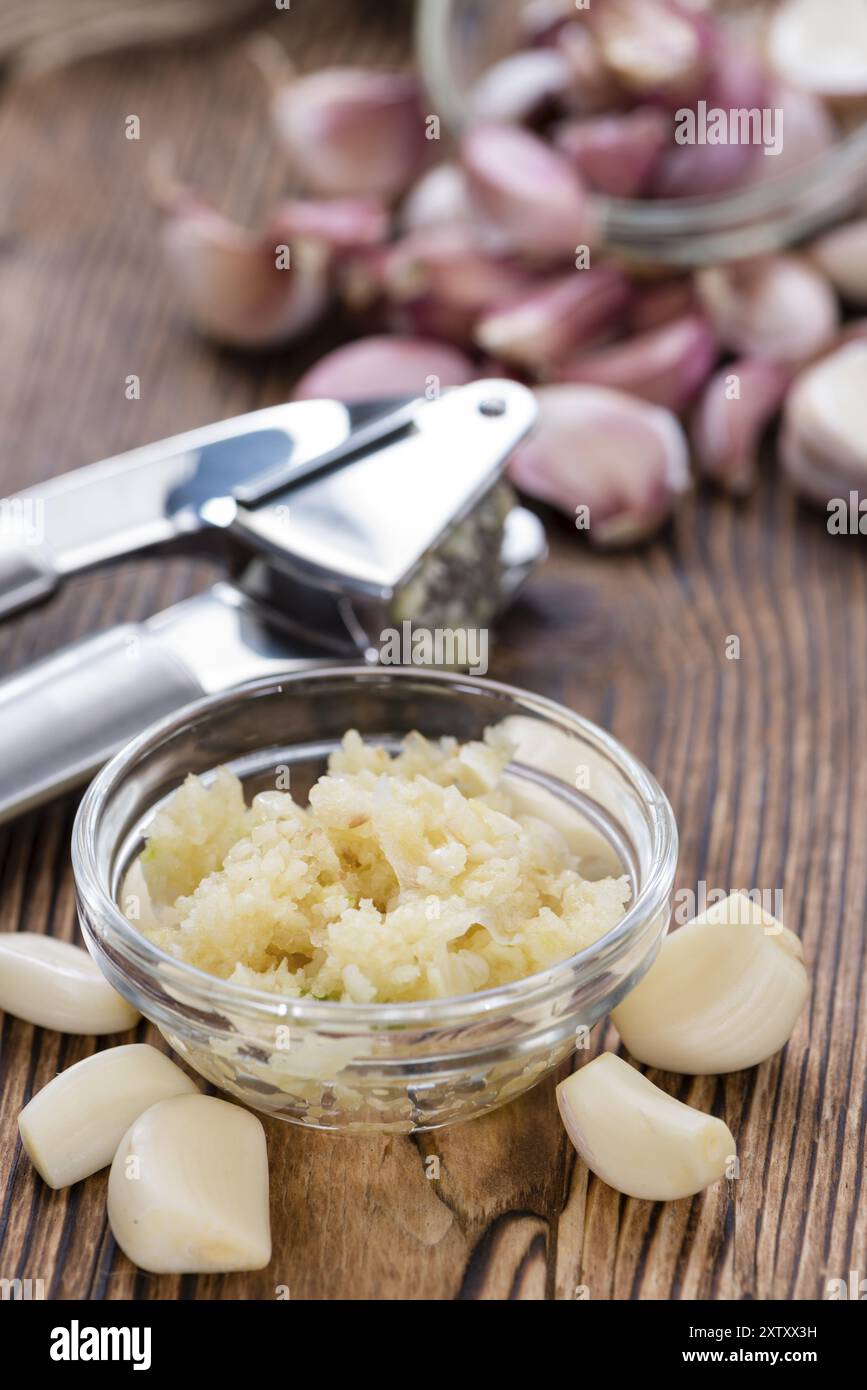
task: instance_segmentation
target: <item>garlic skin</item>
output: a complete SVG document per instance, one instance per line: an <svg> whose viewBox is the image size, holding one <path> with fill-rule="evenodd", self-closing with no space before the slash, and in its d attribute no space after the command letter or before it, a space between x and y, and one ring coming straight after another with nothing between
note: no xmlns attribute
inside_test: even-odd
<svg viewBox="0 0 867 1390"><path fill-rule="evenodd" d="M701 475L716 482L732 495L742 496L749 492L757 482L759 445L765 429L780 408L791 379L791 370L782 364L760 359L740 359L726 365L714 375L704 388L692 419L691 434L694 457ZM732 394L736 382L739 395Z"/></svg>
<svg viewBox="0 0 867 1390"><path fill-rule="evenodd" d="M128 1031L139 1022L139 1013L110 986L89 954L79 946L44 935L26 932L0 933L0 1009L35 1025L60 1032L92 1036Z"/></svg>
<svg viewBox="0 0 867 1390"><path fill-rule="evenodd" d="M137 1116L157 1102L178 1095L198 1093L196 1085L164 1054L147 1044L129 1044L95 1053L55 1076L21 1111L18 1122L24 1148L43 1180L53 1189L63 1188L81 1180L110 1164L124 1134Z"/></svg>
<svg viewBox="0 0 867 1390"><path fill-rule="evenodd" d="M840 324L839 306L829 281L805 258L789 254L779 254L701 271L695 278L699 299L721 343L736 354L785 362L803 362L832 341Z"/></svg>
<svg viewBox="0 0 867 1390"><path fill-rule="evenodd" d="M325 398L351 403L382 398L384 391L394 396L422 396L434 389L439 390L468 383L478 375L473 363L459 351L441 342L395 335L380 335L360 339L336 349L319 360L300 379L293 391L293 400Z"/></svg>
<svg viewBox="0 0 867 1390"><path fill-rule="evenodd" d="M679 413L691 404L711 373L718 357L718 347L714 334L702 315L690 314L628 339L561 361L554 375L561 382L589 383L627 392L648 402Z"/></svg>
<svg viewBox="0 0 867 1390"><path fill-rule="evenodd" d="M557 1102L565 1128L581 1159L593 1173L619 1192L642 1200L670 1201L692 1196L724 1177L730 1160L737 1155L735 1140L723 1121L677 1101L616 1055L605 1052L557 1086Z"/></svg>
<svg viewBox="0 0 867 1390"><path fill-rule="evenodd" d="M686 438L676 417L667 410L655 407L622 392L586 385L555 385L536 389L539 417L532 434L514 451L509 472L515 486L577 518L578 508L585 508L589 519L587 534L592 544L604 548L628 545L655 532L671 515L690 486L689 455Z"/></svg>
<svg viewBox="0 0 867 1390"><path fill-rule="evenodd" d="M867 219L861 219L836 228L819 238L811 248L811 259L828 278L842 297L850 303L862 307L867 306Z"/></svg>
<svg viewBox="0 0 867 1390"><path fill-rule="evenodd" d="M718 1075L753 1067L778 1052L790 1038L810 992L800 940L744 894L735 892L667 937L649 973L612 1013L612 1019L627 1049L640 1062L660 1069L694 1075Z"/></svg>
<svg viewBox="0 0 867 1390"><path fill-rule="evenodd" d="M861 491L867 482L867 340L855 338L820 360L798 376L786 398L780 440L780 456L784 470L799 490L809 498L823 505L834 499L847 497L850 490Z"/></svg>
<svg viewBox="0 0 867 1390"><path fill-rule="evenodd" d="M475 328L475 340L482 349L496 357L534 370L557 361L565 353L589 342L624 313L631 299L631 289L627 276L615 268L601 265L554 278L482 316Z"/></svg>
<svg viewBox="0 0 867 1390"><path fill-rule="evenodd" d="M529 131L516 127L489 124L475 127L463 137L460 154L471 197L481 216L502 232L513 251L534 261L574 259L577 246L590 244L592 227L589 200L582 181L568 159Z"/></svg>
<svg viewBox="0 0 867 1390"><path fill-rule="evenodd" d="M121 1139L111 1167L108 1185L108 1218L113 1235L126 1256L141 1269L160 1274L226 1272L264 1268L271 1259L268 1162L263 1125L253 1114L225 1101L197 1094L162 1100L139 1115Z"/></svg>
<svg viewBox="0 0 867 1390"><path fill-rule="evenodd" d="M416 81L409 74L337 66L292 78L275 87L272 98L272 114L276 132L294 170L311 192L327 196L377 196L390 200L402 193L418 173L432 146L425 136L425 128Z"/></svg>

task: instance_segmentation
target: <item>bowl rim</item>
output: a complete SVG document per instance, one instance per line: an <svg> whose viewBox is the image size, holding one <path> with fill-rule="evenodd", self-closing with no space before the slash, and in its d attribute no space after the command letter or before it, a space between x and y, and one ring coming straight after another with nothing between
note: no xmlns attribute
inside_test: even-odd
<svg viewBox="0 0 867 1390"><path fill-rule="evenodd" d="M236 1016L245 1012L329 1028L342 1024L417 1027L471 1021L559 994L564 985L583 983L601 971L601 966L618 957L659 913L672 892L678 852L678 833L674 812L666 795L647 767L608 732L554 700L499 681L427 668L345 663L268 675L194 701L147 727L119 751L90 782L77 811L72 831L71 852L81 928L87 942L107 932L128 965L127 951L167 982L182 986L187 1000L197 995L211 1012L222 1006ZM334 680L374 682L409 681L504 697L589 743L625 774L641 798L649 822L654 853L648 878L620 921L594 943L544 970L503 985L472 993L425 1000L360 1004L287 996L222 979L165 952L129 921L104 884L96 852L98 823L106 805L141 758L186 727L240 702ZM103 933L86 923L83 907L101 923Z"/></svg>

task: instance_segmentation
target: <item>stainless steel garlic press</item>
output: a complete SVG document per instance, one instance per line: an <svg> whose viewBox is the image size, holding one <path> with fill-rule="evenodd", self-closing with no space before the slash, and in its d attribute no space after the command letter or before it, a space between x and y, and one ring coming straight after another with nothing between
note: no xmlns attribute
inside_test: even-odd
<svg viewBox="0 0 867 1390"><path fill-rule="evenodd" d="M330 400L296 402L253 412L85 467L6 500L0 539L0 617L51 596L70 576L132 556L156 551L217 552L227 565L225 581L146 620L83 639L0 683L0 821L86 780L120 746L149 723L193 699L275 671L337 658L375 660L382 631L406 621L427 628L485 627L506 607L545 552L544 532L537 518L517 505L502 476L508 456L533 423L536 409L531 391L510 380L485 380L447 392L437 399L347 406Z"/></svg>

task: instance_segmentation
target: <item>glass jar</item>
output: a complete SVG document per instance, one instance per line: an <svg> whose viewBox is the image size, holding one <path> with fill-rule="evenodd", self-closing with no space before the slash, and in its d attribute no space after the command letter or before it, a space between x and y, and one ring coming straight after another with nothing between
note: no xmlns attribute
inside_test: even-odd
<svg viewBox="0 0 867 1390"><path fill-rule="evenodd" d="M73 832L73 861L81 926L89 949L114 987L158 1027L171 1046L202 1076L254 1108L299 1124L335 1131L423 1131L486 1112L528 1089L568 1056L587 1030L612 1009L649 969L669 923L677 849L676 825L668 801L649 772L606 732L549 700L485 680L399 668L339 667L262 680L192 705L142 734L101 771L82 800ZM508 772L515 788L547 803L579 838L584 876L626 871L634 891L627 913L615 928L587 949L539 974L477 994L416 1003L360 1005L280 996L223 981L165 954L136 929L119 907L124 878L143 845L142 830L153 811L188 775L227 765L242 778L248 796L274 784L275 767L289 767L293 794L302 801L348 727L393 749L410 730L471 740L504 721L517 748Z"/></svg>
<svg viewBox="0 0 867 1390"><path fill-rule="evenodd" d="M867 196L867 122L843 135L833 147L793 171L754 187L703 198L667 200L625 199L593 195L594 220L606 250L635 267L683 269L772 252L806 238L850 213ZM417 13L416 42L417 58L433 107L455 134L465 128L469 119L469 95L479 77L495 62L521 46L519 20L527 0L420 0Z"/></svg>

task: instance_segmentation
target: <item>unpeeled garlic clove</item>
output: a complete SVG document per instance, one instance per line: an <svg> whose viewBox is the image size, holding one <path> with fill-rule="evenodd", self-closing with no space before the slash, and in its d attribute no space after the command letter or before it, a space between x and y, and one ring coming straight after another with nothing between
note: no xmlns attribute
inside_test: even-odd
<svg viewBox="0 0 867 1390"><path fill-rule="evenodd" d="M698 1075L713 1075L743 1070L769 1058L787 1043L808 997L809 984L799 939L743 893L733 893L667 937L649 973L614 1011L611 1017L626 1047L637 1060L659 1069Z"/></svg>
<svg viewBox="0 0 867 1390"><path fill-rule="evenodd" d="M164 1054L144 1043L108 1048L79 1062L57 1075L27 1104L19 1116L19 1128L26 1152L45 1182L54 1189L68 1186L109 1165L123 1136L136 1117L157 1102L173 1096L198 1093L194 1082Z"/></svg>
<svg viewBox="0 0 867 1390"><path fill-rule="evenodd" d="M572 68L566 56L557 48L539 47L516 52L491 65L476 82L469 96L471 119L481 122L523 122L544 111L549 104L568 89L572 79Z"/></svg>
<svg viewBox="0 0 867 1390"><path fill-rule="evenodd" d="M770 64L786 81L825 98L858 98L867 94L867 13L861 0L836 0L830 5L827 0L782 0L771 19L767 43Z"/></svg>
<svg viewBox="0 0 867 1390"><path fill-rule="evenodd" d="M345 67L337 67L292 77L276 86L271 105L275 128L294 170L311 192L327 196L376 196L391 200L403 192L418 173L430 150L416 82L410 74Z"/></svg>
<svg viewBox="0 0 867 1390"><path fill-rule="evenodd" d="M383 203L378 199L358 197L317 200L285 200L276 208L270 223L270 229L278 243L294 242L298 238L318 242L336 250L342 250L380 245L386 241L389 231L389 215Z"/></svg>
<svg viewBox="0 0 867 1390"><path fill-rule="evenodd" d="M867 483L867 341L855 339L820 360L798 376L786 398L780 440L780 455L785 471L801 492L823 505L834 499L848 498L849 490L862 491Z"/></svg>
<svg viewBox="0 0 867 1390"><path fill-rule="evenodd" d="M860 306L867 306L867 219L861 219L843 225L825 234L814 243L811 249L811 258L819 268L830 280L840 295L850 303Z"/></svg>
<svg viewBox="0 0 867 1390"><path fill-rule="evenodd" d="M382 398L383 392L396 396L423 396L472 381L477 374L471 361L456 349L437 341L391 335L380 335L361 339L343 346L324 356L305 373L295 387L293 395L294 400L329 398L351 403L371 399Z"/></svg>
<svg viewBox="0 0 867 1390"><path fill-rule="evenodd" d="M474 215L464 172L457 164L446 162L437 165L423 173L407 194L400 209L400 226L407 233L442 227L465 227L473 224Z"/></svg>
<svg viewBox="0 0 867 1390"><path fill-rule="evenodd" d="M623 272L607 265L576 271L549 281L482 316L475 328L475 341L487 352L506 361L533 369L555 362L566 353L586 344L624 313L631 299L631 284Z"/></svg>
<svg viewBox="0 0 867 1390"><path fill-rule="evenodd" d="M126 1031L135 1026L139 1019L139 1013L108 984L96 964L85 950L70 943L47 936L26 932L0 933L0 1009L33 1024L60 1032L94 1036Z"/></svg>
<svg viewBox="0 0 867 1390"><path fill-rule="evenodd" d="M588 510L581 514L581 530L586 529L591 542L601 547L621 546L645 538L667 520L690 485L688 446L682 429L675 415L620 392L589 386L554 385L536 390L539 418L532 435L514 451L509 474L517 487L577 518L580 507Z"/></svg>
<svg viewBox="0 0 867 1390"><path fill-rule="evenodd" d="M791 380L791 371L785 365L761 359L743 359L728 364L713 376L704 389L693 417L691 434L694 454L700 474L713 480L735 495L744 495L756 482L758 448L764 430L779 410Z"/></svg>
<svg viewBox="0 0 867 1390"><path fill-rule="evenodd" d="M139 1115L122 1137L111 1167L108 1185L108 1218L115 1240L134 1265L153 1273L203 1273L261 1269L271 1258L268 1162L263 1125L253 1114L225 1101L197 1094L162 1100Z"/></svg>
<svg viewBox="0 0 867 1390"><path fill-rule="evenodd" d="M604 0L604 4L588 6L585 17L592 30L605 64L621 85L638 96L654 96L672 92L681 93L689 91L705 69L709 44L700 16L691 14L666 0Z"/></svg>
<svg viewBox="0 0 867 1390"><path fill-rule="evenodd" d="M154 197L164 214L163 244L179 297L198 330L228 346L258 347L291 341L309 329L325 312L331 296L327 277L332 250L322 241L299 237L291 246L285 242L286 231L276 226L257 235L224 217L206 201L176 181L162 157L151 166L151 184Z"/></svg>
<svg viewBox="0 0 867 1390"><path fill-rule="evenodd" d="M511 258L480 242L472 230L460 227L437 227L412 234L390 248L383 266L384 289L392 307L392 316L399 330L440 337L460 343L470 343L477 320L490 308L514 299L526 292L535 284L534 278Z"/></svg>
<svg viewBox="0 0 867 1390"><path fill-rule="evenodd" d="M718 356L717 340L704 318L695 313L628 339L561 362L556 371L557 380L564 382L589 383L629 392L649 402L679 413L692 402L712 371Z"/></svg>
<svg viewBox="0 0 867 1390"><path fill-rule="evenodd" d="M828 280L803 257L786 254L767 256L727 266L709 268L698 273L696 282L699 299L721 343L735 353L746 356L764 357L783 362L796 362L807 359L833 340L840 321L839 307Z"/></svg>
<svg viewBox="0 0 867 1390"><path fill-rule="evenodd" d="M835 143L839 137L838 127L826 105L812 93L778 82L769 91L766 102L770 111L782 111L782 148L778 154L760 157L753 161L743 182L745 187L764 183L787 174L824 155Z"/></svg>
<svg viewBox="0 0 867 1390"><path fill-rule="evenodd" d="M557 127L554 138L556 147L570 159L589 187L598 192L624 198L639 196L646 190L662 155L672 137L671 120L662 110L647 106L629 112L566 122Z"/></svg>
<svg viewBox="0 0 867 1390"><path fill-rule="evenodd" d="M696 312L697 304L692 278L682 277L650 284L638 290L634 297L629 319L631 330L637 334L661 327L685 316Z"/></svg>
<svg viewBox="0 0 867 1390"><path fill-rule="evenodd" d="M481 215L499 229L515 252L536 260L574 258L578 247L589 244L592 229L589 202L583 183L568 159L529 131L504 125L479 125L468 132L461 144L461 163L466 173L471 196Z"/></svg>
<svg viewBox="0 0 867 1390"><path fill-rule="evenodd" d="M671 1201L694 1195L726 1176L730 1161L736 1157L736 1141L723 1121L677 1101L616 1055L605 1053L579 1069L557 1087L557 1102L565 1128L581 1159L593 1173L619 1192L642 1200Z"/></svg>

